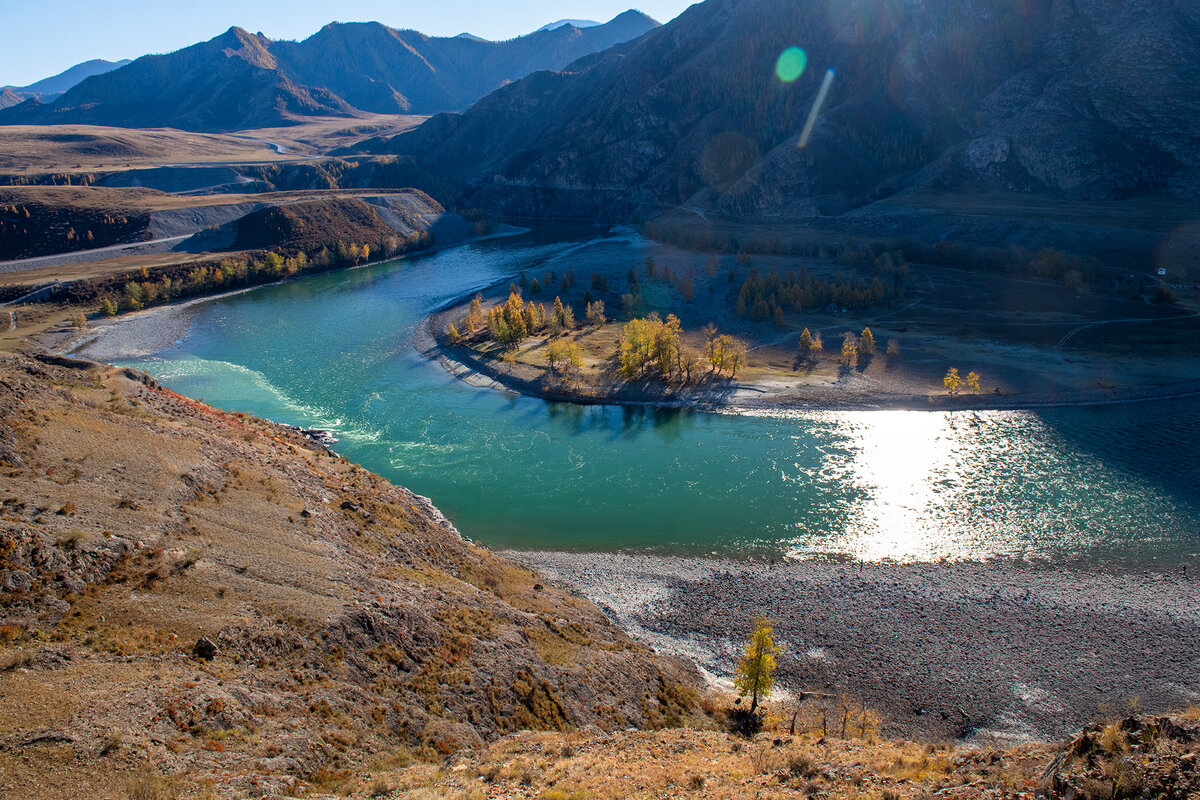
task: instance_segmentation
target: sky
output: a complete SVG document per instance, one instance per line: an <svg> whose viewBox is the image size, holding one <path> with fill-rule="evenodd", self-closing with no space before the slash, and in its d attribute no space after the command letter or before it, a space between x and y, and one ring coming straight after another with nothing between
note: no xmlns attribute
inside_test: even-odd
<svg viewBox="0 0 1200 800"><path fill-rule="evenodd" d="M606 21L633 6L663 23L680 14L693 0L443 0L341 0L317 3L306 0L181 0L0 0L0 85L23 86L58 73L78 63L96 58L113 61L153 53L169 52L214 37L234 25L278 39L304 39L328 22L378 21L396 28L408 28L439 36L453 36L465 31L489 39L505 39L527 33L559 18Z"/></svg>

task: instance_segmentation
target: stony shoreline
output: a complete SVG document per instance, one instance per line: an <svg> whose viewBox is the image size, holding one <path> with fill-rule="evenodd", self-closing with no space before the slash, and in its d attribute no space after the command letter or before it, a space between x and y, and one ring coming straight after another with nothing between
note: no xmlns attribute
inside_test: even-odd
<svg viewBox="0 0 1200 800"><path fill-rule="evenodd" d="M1153 713L1200 703L1200 595L1179 564L1161 572L1017 562L902 564L842 564L808 561L769 564L710 559L619 554L509 551L502 553L585 595L626 630L661 651L690 657L716 681L731 676L743 636L760 614L773 620L783 652L779 659L779 683L786 690L836 692L843 687L884 716L884 731L919 738L1013 741L1046 740L1067 736L1095 717L1125 712L1133 702Z"/></svg>

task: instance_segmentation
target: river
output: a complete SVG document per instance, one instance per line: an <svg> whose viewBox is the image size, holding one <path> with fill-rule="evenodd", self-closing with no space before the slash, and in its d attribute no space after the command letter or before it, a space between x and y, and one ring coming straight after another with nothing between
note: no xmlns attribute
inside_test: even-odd
<svg viewBox="0 0 1200 800"><path fill-rule="evenodd" d="M132 363L173 389L226 409L335 432L338 453L432 499L466 536L496 548L710 554L746 558L814 557L908 561L1003 558L1174 563L1192 561L1200 549L1200 401L1171 401L1105 407L993 412L840 411L734 415L550 403L466 385L413 351L412 329L431 309L523 269L566 268L586 276L591 259L642 260L653 245L628 232L605 235L590 231L572 236L536 234L490 240L355 270L313 276L192 306L189 332L175 345Z"/></svg>

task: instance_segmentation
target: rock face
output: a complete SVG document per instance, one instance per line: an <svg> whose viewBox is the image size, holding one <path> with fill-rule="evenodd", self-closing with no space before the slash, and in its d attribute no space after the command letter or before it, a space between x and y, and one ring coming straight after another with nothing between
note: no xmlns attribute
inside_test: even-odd
<svg viewBox="0 0 1200 800"><path fill-rule="evenodd" d="M695 701L692 670L636 644L587 601L552 586L534 572L465 541L428 501L344 461L298 431L214 409L171 393L135 372L64 359L55 362L0 358L0 410L25 466L6 458L0 522L0 664L3 695L27 700L0 704L0 794L10 778L42 787L43 796L76 796L68 775L52 773L60 759L34 759L44 773L30 778L22 744L31 735L57 737L73 762L102 777L146 761L220 782L222 794L248 790L250 778L276 790L407 747L449 753L517 729L652 726L683 719ZM33 698L70 695L86 682L89 701L28 713Z"/></svg>
<svg viewBox="0 0 1200 800"><path fill-rule="evenodd" d="M142 57L122 68L85 80L48 104L30 103L0 115L1 124L42 124L79 123L132 127L170 127L200 131L221 131L286 125L296 116L352 115L355 111L424 114L464 108L493 89L537 70L559 69L582 56L637 37L658 25L642 13L629 10L603 25L580 28L568 25L501 42L462 37L435 38L374 23L332 23L302 42L276 42L236 27L213 39L169 54Z"/></svg>
<svg viewBox="0 0 1200 800"><path fill-rule="evenodd" d="M1032 0L1017 4L1001 0L707 0L630 45L576 63L561 75L537 74L499 90L460 115L440 115L409 134L363 143L368 152L418 153L461 181L464 193L476 204L494 203L515 213L620 217L644 207L686 205L735 216L769 213L801 218L862 206L908 188L1054 192L1068 199L1116 198L1132 192L1165 192L1200 201L1200 24L1198 6L1185 0ZM806 49L808 67L794 83L783 82L774 69L779 55L794 45ZM805 148L797 145L823 79L832 73L832 85Z"/></svg>

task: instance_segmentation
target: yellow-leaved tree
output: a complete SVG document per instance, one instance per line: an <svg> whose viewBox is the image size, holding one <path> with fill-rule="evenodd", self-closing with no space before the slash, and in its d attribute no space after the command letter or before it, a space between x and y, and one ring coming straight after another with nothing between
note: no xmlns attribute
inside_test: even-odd
<svg viewBox="0 0 1200 800"><path fill-rule="evenodd" d="M760 697L764 699L770 695L773 682L772 673L776 667L775 657L779 652L779 648L775 645L772 637L773 627L765 617L757 619L754 629L747 638L745 654L738 666L735 687L741 696L749 695L752 699L750 713L755 714Z"/></svg>

